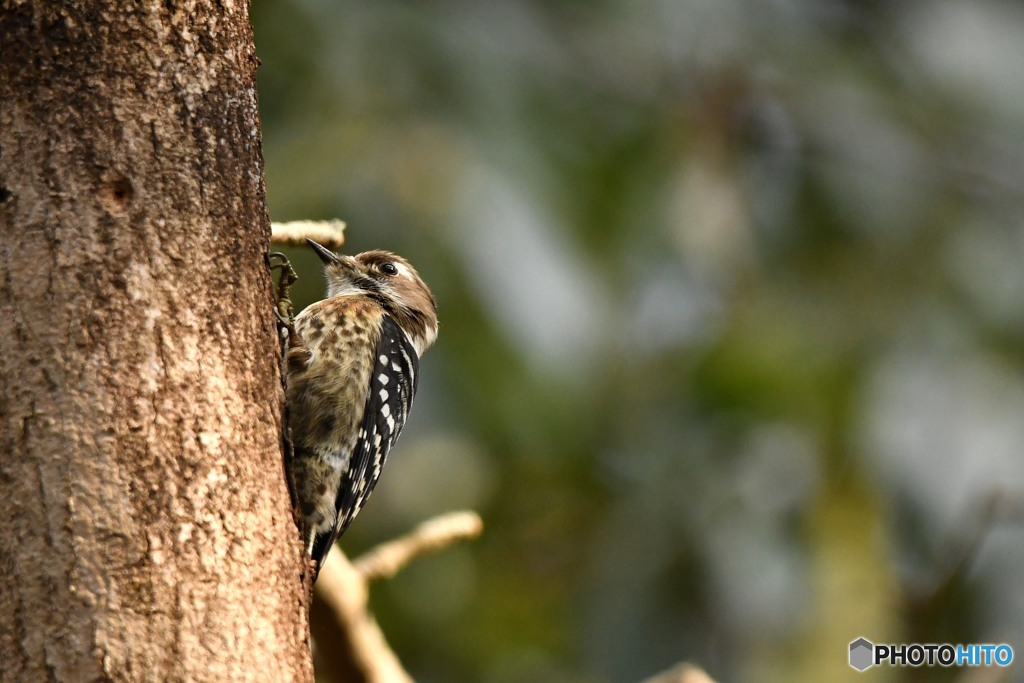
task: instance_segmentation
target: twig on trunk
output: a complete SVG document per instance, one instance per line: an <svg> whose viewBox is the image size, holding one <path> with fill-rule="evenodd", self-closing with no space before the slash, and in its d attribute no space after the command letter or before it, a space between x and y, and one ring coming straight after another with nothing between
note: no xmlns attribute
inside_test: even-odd
<svg viewBox="0 0 1024 683"><path fill-rule="evenodd" d="M271 241L275 244L290 246L305 246L307 237L331 249L339 249L345 242L344 231L347 223L340 220L330 220L328 221L308 221L276 222L271 223L272 233Z"/></svg>

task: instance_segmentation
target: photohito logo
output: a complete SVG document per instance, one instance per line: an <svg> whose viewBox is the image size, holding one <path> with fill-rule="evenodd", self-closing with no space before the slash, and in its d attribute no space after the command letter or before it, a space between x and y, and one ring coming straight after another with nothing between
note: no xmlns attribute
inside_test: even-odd
<svg viewBox="0 0 1024 683"><path fill-rule="evenodd" d="M1014 655L1013 648L1006 644L874 644L861 636L849 644L849 666L861 672L873 666L885 663L891 666L938 666L947 667L998 666L1005 667L1012 663Z"/></svg>

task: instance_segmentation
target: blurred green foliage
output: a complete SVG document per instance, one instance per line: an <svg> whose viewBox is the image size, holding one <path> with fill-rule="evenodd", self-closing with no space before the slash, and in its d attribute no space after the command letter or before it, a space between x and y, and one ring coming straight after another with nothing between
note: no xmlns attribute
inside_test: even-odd
<svg viewBox="0 0 1024 683"><path fill-rule="evenodd" d="M406 666L422 681L637 681L684 659L698 663L719 680L835 681L859 676L846 665L847 643L861 635L877 642L1009 642L1024 654L1024 550L1020 528L1024 474L1024 222L1024 7L1008 0L865 1L843 0L642 0L631 2L264 0L252 6L258 51L268 199L274 220L344 218L349 224L347 249L390 248L411 258L441 301L442 336L425 359L418 405L378 491L342 544L352 555L442 510L475 507L488 525L482 540L423 560L373 591L373 609ZM291 252L303 279L296 293L299 307L322 295L314 256ZM953 680L955 670L875 671L888 679Z"/></svg>

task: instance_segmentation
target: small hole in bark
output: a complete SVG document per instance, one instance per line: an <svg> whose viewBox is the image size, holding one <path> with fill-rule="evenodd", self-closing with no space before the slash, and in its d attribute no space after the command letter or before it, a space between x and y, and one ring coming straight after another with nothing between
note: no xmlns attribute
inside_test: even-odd
<svg viewBox="0 0 1024 683"><path fill-rule="evenodd" d="M7 188L0 186L0 204L7 202L13 195Z"/></svg>
<svg viewBox="0 0 1024 683"><path fill-rule="evenodd" d="M110 213L121 214L126 213L127 209L134 197L134 189L130 181L121 175L105 180L100 192L100 199L104 206Z"/></svg>

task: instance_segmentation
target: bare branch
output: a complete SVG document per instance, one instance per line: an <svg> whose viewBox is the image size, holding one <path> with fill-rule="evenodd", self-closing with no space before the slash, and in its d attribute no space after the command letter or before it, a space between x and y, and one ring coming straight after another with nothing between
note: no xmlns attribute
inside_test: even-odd
<svg viewBox="0 0 1024 683"><path fill-rule="evenodd" d="M317 675L331 681L364 681L368 683L412 683L412 679L389 646L377 623L367 609L368 585L362 575L351 563L336 544L331 550L315 585L315 600L311 615L311 632L316 643L315 658Z"/></svg>
<svg viewBox="0 0 1024 683"><path fill-rule="evenodd" d="M697 666L684 662L677 665L670 669L644 680L643 683L714 683L714 681L707 673Z"/></svg>
<svg viewBox="0 0 1024 683"><path fill-rule="evenodd" d="M280 223L275 222L271 224L272 230L272 243L290 246L304 246L307 238L311 239L331 249L338 249L345 243L344 233L346 222L339 220L331 220L329 221L296 221Z"/></svg>
<svg viewBox="0 0 1024 683"><path fill-rule="evenodd" d="M438 550L460 540L476 537L482 532L483 524L476 512L455 512L427 520L407 535L375 547L352 564L337 545L332 548L314 586L315 598L310 617L311 632L315 642L314 656L317 678L322 680L368 683L411 683L412 679L402 666L368 609L369 581L376 578L393 576L412 559L421 554Z"/></svg>

